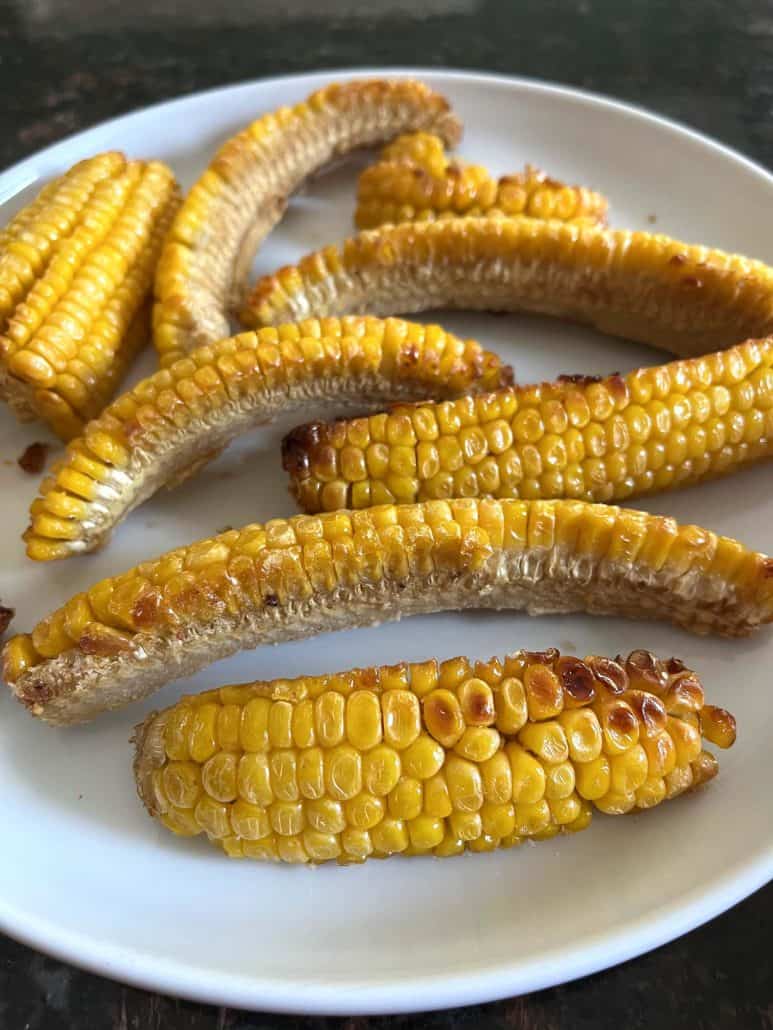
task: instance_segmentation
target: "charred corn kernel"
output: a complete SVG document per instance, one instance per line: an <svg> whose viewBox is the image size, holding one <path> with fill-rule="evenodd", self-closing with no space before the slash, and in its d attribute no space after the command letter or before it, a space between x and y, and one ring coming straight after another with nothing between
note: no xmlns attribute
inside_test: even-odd
<svg viewBox="0 0 773 1030"><path fill-rule="evenodd" d="M712 743L722 748L730 747L736 740L736 725L734 717L724 709L713 705L705 705L700 714L701 730L706 739Z"/></svg>
<svg viewBox="0 0 773 1030"><path fill-rule="evenodd" d="M173 224L159 263L155 286L154 339L164 366L201 344L215 342L228 334L230 307L239 300L254 249L281 217L287 200L315 170L351 149L380 143L401 132L430 131L453 145L461 130L445 99L418 81L402 80L364 80L329 84L298 104L266 114L224 143L188 195Z"/></svg>
<svg viewBox="0 0 773 1030"><path fill-rule="evenodd" d="M219 449L248 424L271 420L279 409L305 403L309 389L334 396L360 388L363 377L373 378L375 395L388 399L415 392L442 396L476 388L490 389L510 381L510 373L493 354L484 353L475 341L462 341L436 328L365 317L340 320L308 320L294 327L298 340L277 340L273 329L222 340L144 380L105 409L70 446L42 487L42 495L33 505L28 552L40 561L93 549L107 538L111 527L136 504L140 484L179 482L213 457L212 434L216 432ZM340 566L338 532L328 532L328 536L303 540L304 560L313 567L313 584L325 584ZM332 447L320 492L326 503L338 503L338 452ZM212 565L223 548L215 544L192 551L183 566L195 573ZM292 546L286 528L266 534L269 547ZM389 468L388 443L377 445L388 455L384 467L368 461L369 475L396 475ZM367 483L367 502L378 503L380 493ZM167 578L183 571L182 567L166 570ZM286 461L292 461L291 450L285 448Z"/></svg>
<svg viewBox="0 0 773 1030"><path fill-rule="evenodd" d="M677 660L663 661L636 651L625 662L590 656L582 661L550 651L521 651L487 663L456 659L222 688L189 698L150 719L138 732L137 784L147 805L174 833L205 833L233 857L259 857L291 862L356 862L397 853L446 855L514 845L527 836L541 841L588 826L592 804L609 815L648 808L712 778L718 769L714 757L702 749L700 728L705 714L724 742L731 743L732 716L705 705L700 681ZM497 718L497 693L503 685L533 681L550 686L536 691L535 716L509 733ZM446 745L429 732L428 722L437 718L438 695L441 709L452 708L463 729ZM326 715L316 730L337 743L296 745L297 712L302 710L306 738L316 711ZM645 679L657 685L657 695L641 688ZM667 716L663 699L670 699L673 714ZM559 713L555 719L542 718L547 710ZM524 687L518 704L528 706Z"/></svg>
<svg viewBox="0 0 773 1030"><path fill-rule="evenodd" d="M713 383L722 379L727 361L737 357L744 377L727 403L744 424L721 463L723 472L773 455L773 444L765 416L769 403L768 374L773 378L773 338L751 341L701 359L686 359L654 369L640 369L624 377L614 375L595 383L591 377L572 377L539 387L515 386L492 395L502 404L507 400L514 412L509 421L490 420L490 411L479 405L467 411L472 398L423 404L415 410L424 424L443 434L429 456L425 444L400 445L400 465L410 466L416 489L401 502L446 497L446 481L438 475L440 468L453 473L453 494L477 497L569 497L606 502L695 482L720 471L708 459L711 447L702 423L705 418L704 389L707 375ZM324 480L326 463L335 459L342 431L339 423L316 423L294 430L290 438L295 459L291 467L291 489L303 506L311 487ZM380 482L385 482L397 448L389 442L391 427L407 417L404 408L396 407L389 414L356 420L364 453L380 419L388 440L380 445L381 465L369 467L366 476L342 477L344 494L336 499L344 506L355 507L352 484L366 482L371 491ZM634 385L645 374L660 378L666 399L637 403ZM576 430L571 424L581 405L588 410L581 451L577 452ZM510 460L526 471L526 476L501 475L502 464ZM580 479L567 475L570 453L577 459ZM487 464L490 457L498 471L493 479ZM662 432L662 442L651 451L646 450ZM475 422L462 426L462 414ZM548 422L555 431L543 435Z"/></svg>
<svg viewBox="0 0 773 1030"><path fill-rule="evenodd" d="M524 679L529 719L534 721L544 719L551 719L560 713L563 707L563 690L559 679L551 669L540 663L536 663L527 667L524 673Z"/></svg>
<svg viewBox="0 0 773 1030"><path fill-rule="evenodd" d="M460 704L456 696L448 690L440 689L431 692L424 700L423 708L424 720L430 734L445 748L452 747L461 739L465 726Z"/></svg>
<svg viewBox="0 0 773 1030"><path fill-rule="evenodd" d="M361 230L401 220L428 221L466 215L504 216L527 215L534 218L556 218L564 221L593 224L605 222L607 203L604 197L583 187L569 187L550 178L529 165L523 172L493 179L483 167L448 158L439 137L417 132L402 137L385 147L379 160L364 170L359 179L355 222Z"/></svg>
<svg viewBox="0 0 773 1030"><path fill-rule="evenodd" d="M41 416L65 440L73 436L106 404L134 357L150 336L147 306L154 269L166 233L179 203L179 189L169 168L158 162L127 161L121 153L109 152L79 163L51 184L0 233L0 394L23 420ZM78 509L61 496L51 500L65 519L78 518Z"/></svg>

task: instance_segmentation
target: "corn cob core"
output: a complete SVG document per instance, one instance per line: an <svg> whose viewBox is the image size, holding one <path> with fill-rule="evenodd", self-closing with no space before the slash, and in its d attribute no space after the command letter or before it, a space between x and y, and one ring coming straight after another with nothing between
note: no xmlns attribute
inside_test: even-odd
<svg viewBox="0 0 773 1030"><path fill-rule="evenodd" d="M773 455L773 338L766 338L703 357L606 377L566 376L553 383L525 385L450 401L393 407L389 412L345 421L311 423L292 431L283 442L283 463L291 478L291 491L306 512L422 500L485 496L537 498L571 497L604 503L699 481Z"/></svg>
<svg viewBox="0 0 773 1030"><path fill-rule="evenodd" d="M230 336L229 310L238 310L244 297L244 286L254 250L282 216L289 197L311 173L352 148L376 144L409 129L431 129L451 144L457 141L462 129L445 99L420 82L405 80L365 80L329 85L294 107L283 107L258 119L223 145L204 174L193 187L174 222L160 261L156 281L157 304L154 314L154 338L162 366L168 365L198 346Z"/></svg>
<svg viewBox="0 0 773 1030"><path fill-rule="evenodd" d="M366 310L373 315L416 312L440 307L544 313L586 323L604 332L650 344L684 357L696 356L773 332L773 270L758 261L676 241L665 236L524 218L457 218L431 223L406 223L361 233L338 246L329 246L258 281L243 310L243 321L250 326L269 325L299 317L352 314Z"/></svg>
<svg viewBox="0 0 773 1030"><path fill-rule="evenodd" d="M699 633L744 635L773 618L773 560L699 527L678 525L673 519L613 507L568 501L461 500L272 519L178 549L118 576L101 581L41 621L30 634L17 635L3 648L4 678L18 698L38 716L55 723L77 722L151 693L157 687L245 647L305 637L327 630L373 624L410 614L476 608L525 610L531 614L578 611L667 619Z"/></svg>
<svg viewBox="0 0 773 1030"><path fill-rule="evenodd" d="M700 680L678 660L660 661L646 651L634 651L627 660L590 656L584 660L552 650L538 653L522 651L484 663L463 658L356 670L340 674L229 686L187 698L137 727L135 772L139 794L148 811L173 832L185 836L204 833L228 855L297 863L337 860L342 864L398 854L452 856L468 850L486 851L587 828L594 808L612 816L653 807L715 776L717 761L702 745L702 736L724 748L735 741L735 721L727 711L706 704Z"/></svg>
<svg viewBox="0 0 773 1030"><path fill-rule="evenodd" d="M149 334L148 292L163 239L179 201L179 191L171 170L159 162L127 161L121 153L110 152L82 162L53 182L0 233L0 394L23 420L41 416L65 440L79 432L85 422L101 410Z"/></svg>
<svg viewBox="0 0 773 1030"><path fill-rule="evenodd" d="M390 400L435 396L456 396L470 389L491 389L511 381L510 369L473 341L463 341L436 327L367 317L305 322L246 334L197 349L190 356L148 378L117 399L74 440L41 487L41 495L31 506L31 524L26 536L28 556L40 561L61 558L98 547L127 512L165 485L176 484L214 458L233 437L271 419L277 412L324 402L340 407L378 405Z"/></svg>
<svg viewBox="0 0 773 1030"><path fill-rule="evenodd" d="M441 139L429 133L404 134L383 149L380 160L364 170L359 178L355 223L359 229L371 229L383 224L410 221L427 221L463 216L511 217L520 215L586 224L604 224L607 208L606 198L584 187L565 185L528 164L523 172L493 179L483 166L449 159Z"/></svg>

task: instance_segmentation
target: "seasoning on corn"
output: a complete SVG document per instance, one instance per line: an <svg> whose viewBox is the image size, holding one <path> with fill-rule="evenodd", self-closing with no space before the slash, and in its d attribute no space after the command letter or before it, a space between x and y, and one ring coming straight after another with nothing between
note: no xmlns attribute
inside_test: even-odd
<svg viewBox="0 0 773 1030"><path fill-rule="evenodd" d="M531 614L579 611L667 619L696 632L740 637L773 620L773 560L696 526L681 526L667 517L575 501L461 500L273 519L175 550L81 592L27 633L10 639L3 651L5 681L32 713L52 723L78 722L151 693L155 688L239 650L427 612L475 608L524 610ZM463 738L463 726L448 725L473 755L485 749L485 740ZM394 727L401 723L400 709L394 710ZM614 673L600 671L614 685Z"/></svg>
<svg viewBox="0 0 773 1030"><path fill-rule="evenodd" d="M189 837L203 833L229 856L299 863L333 861L345 864L398 854L449 856L468 850L486 851L587 828L594 808L612 815L652 807L716 776L716 758L703 748L703 737L726 748L735 741L735 720L720 708L726 731L720 742L703 725L703 689L694 673L644 652L634 652L632 660L563 656L553 649L539 653L524 651L474 664L465 658L362 669L332 675L229 686L186 697L171 708L150 715L136 730L134 771L139 795L149 813L175 834ZM641 682L638 674L643 654L660 677L658 685ZM686 711L675 701L682 681L689 680L695 703Z"/></svg>
<svg viewBox="0 0 773 1030"><path fill-rule="evenodd" d="M525 218L456 218L428 223L404 223L367 232L304 257L296 266L283 268L259 280L244 307L242 320L249 326L271 325L301 317L352 314L365 311L375 315L416 312L439 307L509 311L529 311L560 316L595 326L600 331L650 344L684 357L696 356L773 332L773 270L759 261L687 244L663 236Z"/></svg>
<svg viewBox="0 0 773 1030"><path fill-rule="evenodd" d="M434 326L365 317L305 322L238 336L203 348L143 381L116 400L72 442L63 458L53 467L31 509L31 524L25 536L29 556L39 561L62 558L99 547L119 521L162 486L179 483L217 455L233 437L273 418L277 413L324 401L335 406L381 404L389 400L457 396L471 389L490 390L513 381L510 369L473 341L463 341Z"/></svg>
<svg viewBox="0 0 773 1030"><path fill-rule="evenodd" d="M576 498L604 503L700 481L773 456L773 336L702 357L607 377L565 376L553 383L523 385L451 401L395 406L385 413L344 421L311 423L293 430L283 441L283 462L291 477L291 491L306 512L454 497Z"/></svg>
<svg viewBox="0 0 773 1030"><path fill-rule="evenodd" d="M191 190L173 224L160 260L156 281L157 302L154 313L154 341L164 368L200 345L213 343L230 335L229 313L238 311L244 298L246 279L255 249L281 218L290 197L315 170L354 148L380 143L406 131L426 129L437 134L451 145L461 136L461 127L444 98L419 81L403 80L359 80L332 84L308 96L306 101L262 116L222 146L205 172Z"/></svg>
<svg viewBox="0 0 773 1030"><path fill-rule="evenodd" d="M45 187L34 202L22 210L0 234L0 395L24 421L40 416L65 440L75 435L109 400L132 359L149 338L148 301L154 270L164 237L179 202L179 190L170 168L159 162L127 161L121 153L109 152L82 162Z"/></svg>
<svg viewBox="0 0 773 1030"><path fill-rule="evenodd" d="M364 170L359 178L355 223L359 229L369 229L388 223L408 221L429 221L461 216L523 216L588 224L604 224L608 205L605 197L584 187L564 185L527 164L524 172L493 179L485 168L448 157L442 140L436 135L421 132L403 135L385 147L378 161Z"/></svg>

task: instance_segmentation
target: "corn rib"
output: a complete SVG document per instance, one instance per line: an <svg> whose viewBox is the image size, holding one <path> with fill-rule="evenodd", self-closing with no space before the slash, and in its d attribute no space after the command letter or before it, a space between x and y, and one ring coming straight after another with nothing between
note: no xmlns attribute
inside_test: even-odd
<svg viewBox="0 0 773 1030"><path fill-rule="evenodd" d="M368 317L308 322L244 334L203 348L143 381L115 401L74 440L41 487L41 495L32 505L30 527L25 535L28 556L39 561L63 558L101 546L119 521L162 486L176 485L218 454L238 434L271 420L277 413L324 401L338 409L427 396L457 396L471 389L491 389L511 381L511 370L473 341L461 341L436 326L424 326L393 319L384 321Z"/></svg>
<svg viewBox="0 0 773 1030"><path fill-rule="evenodd" d="M0 395L23 421L43 417L64 440L72 437L108 402L129 364L150 336L148 297L160 248L179 201L179 190L170 169L159 162L127 161L121 153L109 152L78 164L52 183L0 233Z"/></svg>
<svg viewBox="0 0 773 1030"><path fill-rule="evenodd" d="M424 222L462 216L512 217L521 215L584 224L604 224L608 205L605 197L584 187L566 185L527 165L523 172L493 179L485 168L447 157L441 138L428 133L415 133L401 136L383 149L380 160L364 170L359 178L355 223L360 230L374 228L383 224L410 221Z"/></svg>
<svg viewBox="0 0 773 1030"><path fill-rule="evenodd" d="M646 343L685 357L696 356L773 332L773 271L761 262L675 241L665 236L525 218L463 218L431 223L407 223L361 233L338 246L328 247L259 280L243 310L243 323L255 327L311 316L354 314L365 310L374 315L416 312L440 307L544 313L590 324L602 332Z"/></svg>
<svg viewBox="0 0 773 1030"><path fill-rule="evenodd" d="M3 649L4 679L32 713L51 723L77 722L150 694L161 685L244 648L306 637L325 631L367 625L414 614L468 608L524 610L531 614L577 612L667 619L694 632L740 637L773 620L773 560L696 526L679 526L673 519L612 507L565 501L469 500L374 508L271 520L178 549L80 593L25 634L12 638Z"/></svg>
<svg viewBox="0 0 773 1030"><path fill-rule="evenodd" d="M583 660L551 650L540 653L521 651L481 663L464 658L361 669L332 675L229 686L188 697L136 727L134 769L138 794L149 814L181 837L204 834L229 856L296 863L338 861L341 865L398 854L447 856L514 845L587 828L595 809L612 816L651 808L713 778L719 769L715 757L704 749L704 739L726 748L735 741L735 720L727 711L705 704L701 681L677 659L659 660L647 651L634 651L627 660L590 656Z"/></svg>
<svg viewBox="0 0 773 1030"><path fill-rule="evenodd" d="M291 478L291 490L304 511L311 512L455 497L575 498L603 503L697 482L773 456L773 338L768 337L703 357L608 377L566 376L553 383L517 386L452 401L395 406L386 413L329 423L314 422L293 430L283 441L283 463Z"/></svg>
<svg viewBox="0 0 773 1030"><path fill-rule="evenodd" d="M155 277L157 302L154 314L154 341L164 368L200 345L213 343L230 335L229 313L238 311L244 298L247 273L256 248L283 215L288 198L314 171L354 148L380 143L404 131L430 129L452 145L460 136L461 128L445 99L420 82L405 80L365 80L329 85L293 108L284 107L257 120L223 145L202 177L193 187L174 222Z"/></svg>

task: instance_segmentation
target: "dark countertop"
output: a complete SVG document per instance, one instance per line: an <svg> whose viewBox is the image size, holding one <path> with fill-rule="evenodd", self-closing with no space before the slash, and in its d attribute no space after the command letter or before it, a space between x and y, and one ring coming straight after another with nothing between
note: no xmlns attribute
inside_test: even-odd
<svg viewBox="0 0 773 1030"><path fill-rule="evenodd" d="M699 128L769 167L773 166L773 7L765 0L709 0L681 4L668 0L502 0L223 0L0 0L0 168L74 131L145 104L211 86L262 76L349 65L407 64L481 69L548 79L631 100ZM773 1018L773 884L717 920L644 957L570 985L495 1004L391 1021L392 1025L461 1029L479 1027L537 1030L669 1027L772 1030ZM387 1025L387 1019L314 1020L215 1009L148 994L74 969L0 936L0 1030L115 1028L149 1030L248 1030L267 1027L374 1029Z"/></svg>

